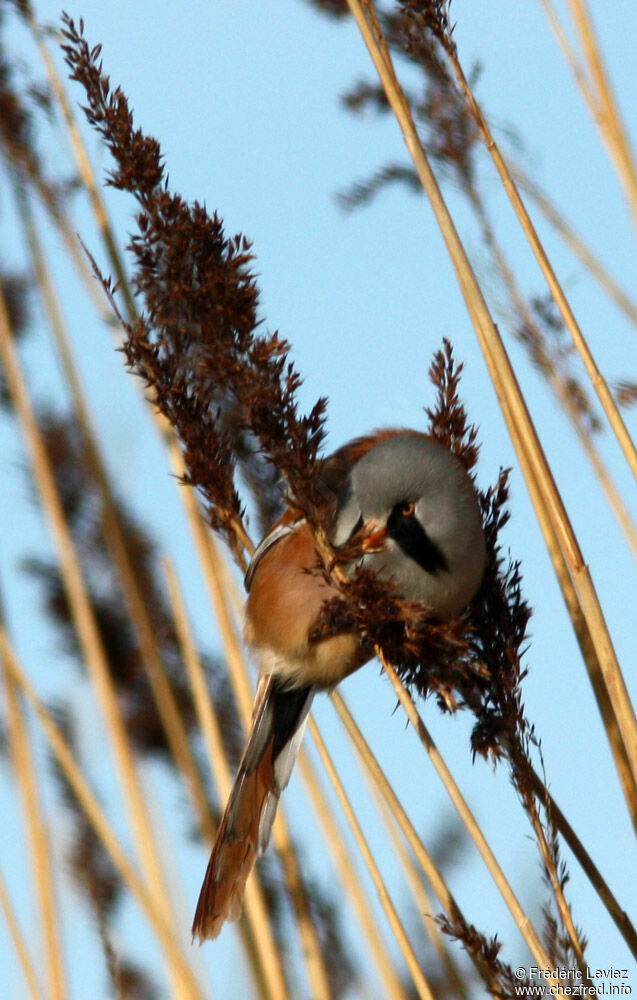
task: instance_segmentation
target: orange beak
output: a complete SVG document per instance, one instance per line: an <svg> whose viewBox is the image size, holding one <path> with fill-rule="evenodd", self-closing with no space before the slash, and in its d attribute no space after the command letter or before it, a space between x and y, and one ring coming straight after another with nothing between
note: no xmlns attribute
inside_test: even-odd
<svg viewBox="0 0 637 1000"><path fill-rule="evenodd" d="M387 537L387 529L386 525L379 522L369 521L363 528L365 535L361 541L361 547L366 552L375 552L382 551Z"/></svg>

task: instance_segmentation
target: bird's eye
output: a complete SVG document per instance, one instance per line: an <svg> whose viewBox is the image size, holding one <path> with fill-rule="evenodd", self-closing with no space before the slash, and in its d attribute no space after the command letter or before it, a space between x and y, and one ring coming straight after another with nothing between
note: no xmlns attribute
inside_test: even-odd
<svg viewBox="0 0 637 1000"><path fill-rule="evenodd" d="M414 516L415 511L415 504L412 502L403 501L398 505L398 509L401 516L406 518Z"/></svg>

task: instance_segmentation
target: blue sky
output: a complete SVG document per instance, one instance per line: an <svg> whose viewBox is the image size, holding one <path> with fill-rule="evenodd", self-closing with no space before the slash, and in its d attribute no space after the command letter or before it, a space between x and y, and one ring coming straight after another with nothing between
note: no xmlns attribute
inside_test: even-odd
<svg viewBox="0 0 637 1000"><path fill-rule="evenodd" d="M302 398L308 409L319 395L329 395L329 447L374 427L388 424L423 425L422 408L432 400L426 374L431 357L446 335L467 367L462 390L471 417L481 427L480 485L493 482L500 466L513 466L512 516L505 541L522 564L525 594L534 609L525 693L528 715L536 724L553 793L626 907L637 893L637 867L633 838L590 689L479 350L431 211L423 200L398 189L385 192L368 208L344 215L334 194L389 160L407 160L395 122L353 119L339 106L339 96L359 78L373 79L371 64L353 24L331 23L297 0L260 4L224 0L170 4L71 1L65 8L75 18L84 17L88 41L102 43L105 69L128 95L140 125L160 140L173 189L220 212L229 233L242 231L254 241L264 321L292 343L294 361L305 377ZM618 181L537 4L454 0L451 11L462 64L482 63L478 95L495 124L514 126L525 142L525 164L627 288L635 287L635 234ZM59 240L52 236L53 263L105 453L114 477L178 564L200 642L215 651L214 628L173 483L120 355L70 280ZM503 334L593 575L629 685L634 692L634 564L567 423L502 323ZM539 865L523 816L503 771L493 774L485 763L470 764L468 718L441 718L432 702L422 709L455 775L525 905L538 905ZM349 702L426 839L452 811L430 765L406 730L386 681L371 664L343 686ZM610 380L635 373L635 333L540 219L537 226L603 372ZM18 576L8 597L8 612L20 654L42 692L73 693L87 720L86 751L108 798L113 778L99 768L101 742L92 737L96 712L46 631L30 629L33 592ZM49 545L38 517L28 504L18 440L4 420L0 430L10 515L0 520L4 588L20 554ZM636 131L637 85L634 72L635 15L633 2L590 3L628 127ZM525 963L524 947L473 851L467 851L450 880L471 921L503 938L507 960ZM631 967L624 945L572 861L569 900L590 941L589 965ZM148 775L179 872L186 932L206 860L172 831L175 789L154 771ZM517 276L527 292L544 293L542 280L492 170L485 165L480 180ZM78 997L88 975L92 996L101 997L102 977L91 964L94 946L80 901L64 889L68 957ZM237 997L234 934L230 931L199 955L216 996ZM295 830L306 845L307 864L318 877L332 878L297 779L286 796ZM34 924L29 885L20 877L19 822L16 816L0 858L26 928ZM60 399L60 382L49 350L36 336L24 354L39 398ZM327 699L319 699L315 715L325 727L350 786L359 782ZM604 457L634 512L636 489L608 432L601 442ZM395 868L366 797L360 805L370 837L391 876ZM121 239L131 227L132 202L111 191L108 202ZM122 933L138 937L143 955L153 956L153 945L132 905L122 920ZM477 254L480 245L457 191L446 189L461 232ZM2 931L0 961L9 972L12 997L27 996ZM77 229L92 250L100 247L86 207L78 204ZM2 241L21 259L9 208L2 209ZM36 7L41 18L55 22L60 10L49 0ZM64 164L63 137L49 146L52 165ZM23 32L14 29L9 38L35 63ZM99 165L108 167L106 154L88 137ZM10 811L11 785L3 779L0 796ZM86 941L86 961L77 958L74 941ZM57 811L56 848L63 843L62 819Z"/></svg>

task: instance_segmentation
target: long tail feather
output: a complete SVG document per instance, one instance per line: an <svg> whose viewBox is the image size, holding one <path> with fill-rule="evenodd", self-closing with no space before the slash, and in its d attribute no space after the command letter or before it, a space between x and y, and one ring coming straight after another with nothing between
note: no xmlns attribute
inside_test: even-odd
<svg viewBox="0 0 637 1000"><path fill-rule="evenodd" d="M218 935L226 919L237 919L241 912L246 881L258 855L267 847L279 798L289 779L297 756L314 693L314 687L288 688L273 675L265 675L260 679L247 743L228 802L221 821L200 894L191 933L201 941Z"/></svg>

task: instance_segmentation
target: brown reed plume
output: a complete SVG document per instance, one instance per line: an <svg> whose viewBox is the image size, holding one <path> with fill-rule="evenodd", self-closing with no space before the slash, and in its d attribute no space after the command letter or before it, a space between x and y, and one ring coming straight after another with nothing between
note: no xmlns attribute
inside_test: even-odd
<svg viewBox="0 0 637 1000"><path fill-rule="evenodd" d="M108 183L133 195L139 204L138 231L129 245L135 261L134 284L146 307L136 327L128 325L124 348L129 365L152 387L153 401L173 425L182 442L188 483L201 491L211 525L221 532L235 554L244 545L243 508L236 486L238 454L248 452L253 463L258 450L284 475L297 505L312 517L323 500L316 486L317 455L324 435L325 400L319 400L307 416L299 416L294 396L301 379L288 359L289 345L276 334L259 334L258 291L251 269L252 255L249 241L241 235L226 237L221 219L196 203L190 206L167 190L159 144L134 127L126 99L120 90L112 91L98 64L100 46L91 50L70 19L66 19L64 51L73 76L86 88L88 121L101 133L117 164Z"/></svg>

